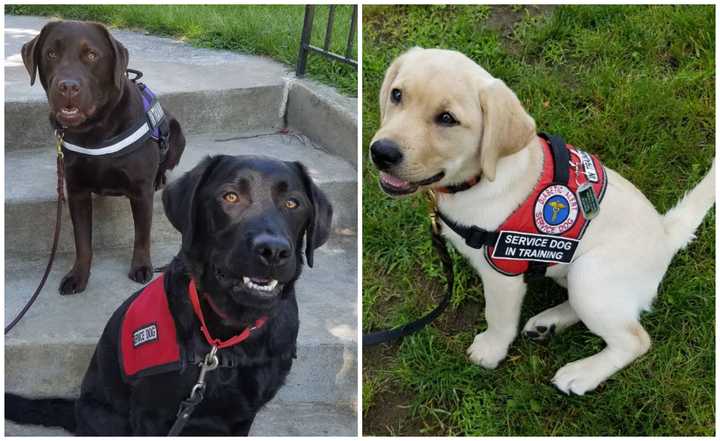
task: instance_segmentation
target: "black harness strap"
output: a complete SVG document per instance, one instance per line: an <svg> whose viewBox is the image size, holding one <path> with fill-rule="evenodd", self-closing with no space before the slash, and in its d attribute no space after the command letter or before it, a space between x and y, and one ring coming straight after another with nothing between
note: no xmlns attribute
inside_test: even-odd
<svg viewBox="0 0 720 441"><path fill-rule="evenodd" d="M480 249L484 246L492 246L496 243L499 233L495 231L489 231L478 227L474 225L470 226L463 226L447 218L442 212L438 211L438 215L443 222L452 230L457 234L465 239L465 243L470 247L476 249Z"/></svg>
<svg viewBox="0 0 720 441"><path fill-rule="evenodd" d="M569 179L569 170L568 166L570 159L570 154L563 139L556 135L550 135L543 132L538 135L550 144L554 167L553 184L567 186ZM546 262L528 261L528 269L523 276L526 283L532 281L539 280L545 277L548 265Z"/></svg>

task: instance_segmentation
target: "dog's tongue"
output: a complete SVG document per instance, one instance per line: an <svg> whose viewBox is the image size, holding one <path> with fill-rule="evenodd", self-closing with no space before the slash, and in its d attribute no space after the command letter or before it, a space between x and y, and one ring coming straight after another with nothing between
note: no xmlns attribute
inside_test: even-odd
<svg viewBox="0 0 720 441"><path fill-rule="evenodd" d="M399 189L409 189L410 183L408 182L388 174L381 172L380 175L381 180L386 184L392 187Z"/></svg>

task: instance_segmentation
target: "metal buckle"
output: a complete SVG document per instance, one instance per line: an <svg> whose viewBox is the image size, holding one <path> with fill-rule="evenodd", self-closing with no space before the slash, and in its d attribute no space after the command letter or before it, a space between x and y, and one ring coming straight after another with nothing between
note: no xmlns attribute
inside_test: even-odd
<svg viewBox="0 0 720 441"><path fill-rule="evenodd" d="M439 222L438 221L437 194L432 190L427 191L429 215L432 231L435 235L439 235L441 231Z"/></svg>
<svg viewBox="0 0 720 441"><path fill-rule="evenodd" d="M64 153L62 151L63 140L64 136L64 132L55 129L56 145L57 155L60 159L64 157Z"/></svg>

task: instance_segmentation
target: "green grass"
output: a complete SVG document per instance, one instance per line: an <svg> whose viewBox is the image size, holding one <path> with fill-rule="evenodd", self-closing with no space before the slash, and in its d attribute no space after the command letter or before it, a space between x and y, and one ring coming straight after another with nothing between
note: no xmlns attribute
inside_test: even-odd
<svg viewBox="0 0 720 441"><path fill-rule="evenodd" d="M50 16L68 19L97 21L119 28L141 29L154 34L181 38L196 46L229 50L268 56L294 67L297 61L304 14L304 6L276 5L256 5L250 6L228 5L12 5L6 5L5 14ZM334 86L345 93L355 95L357 91L357 73L353 67L337 62L333 62L312 53L308 60L307 74L311 77ZM344 54L350 24L351 6L346 5L337 7L330 49L338 53ZM317 7L312 43L317 46L323 46L328 7ZM353 58L358 56L355 44Z"/></svg>
<svg viewBox="0 0 720 441"><path fill-rule="evenodd" d="M707 172L715 150L715 27L713 6L570 6L564 7L364 6L363 147L378 127L377 93L385 70L393 58L411 46L440 47L463 51L515 90L541 130L562 135L571 143L598 155L602 161L634 183L664 213ZM457 285L450 310L430 327L400 343L364 350L363 387L364 430L366 434L507 435L713 435L715 431L715 213L708 216L699 230L697 240L675 257L661 286L653 310L641 320L655 342L650 352L585 397L565 396L553 388L549 380L562 365L599 351L604 343L580 325L542 345L519 338L511 347L507 359L493 372L471 364L464 353L476 333L486 328L481 282L472 269L456 254ZM366 330L396 326L432 309L443 291L443 278L429 241L426 205L420 196L395 201L379 192L376 172L365 163L363 196L363 325ZM567 294L549 281L530 285L520 322L561 301Z"/></svg>

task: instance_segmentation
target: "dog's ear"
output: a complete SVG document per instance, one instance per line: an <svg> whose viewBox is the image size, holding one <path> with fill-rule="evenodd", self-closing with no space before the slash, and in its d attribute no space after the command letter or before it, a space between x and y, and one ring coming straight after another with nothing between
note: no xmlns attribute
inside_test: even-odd
<svg viewBox="0 0 720 441"><path fill-rule="evenodd" d="M496 165L499 158L513 154L523 149L536 135L536 128L534 120L525 110L514 92L502 81L498 79L493 79L487 83L486 79L480 88L479 96L483 117L483 130L480 148L480 163L483 176L492 182L495 178Z"/></svg>
<svg viewBox="0 0 720 441"><path fill-rule="evenodd" d="M385 115L385 110L389 102L389 97L392 84L396 78L403 63L407 55L412 52L423 48L418 47L413 47L396 58L387 70L385 74L383 82L380 89L379 99L380 111L380 119L383 120Z"/></svg>
<svg viewBox="0 0 720 441"><path fill-rule="evenodd" d="M30 76L31 86L34 85L39 67L42 48L46 36L51 27L55 26L57 22L49 22L42 28L41 32L30 41L26 43L22 46L21 53L24 65Z"/></svg>
<svg viewBox="0 0 720 441"><path fill-rule="evenodd" d="M113 37L105 26L99 23L92 23L104 33L113 51L115 61L114 64L114 72L113 76L115 85L118 90L122 90L124 79L125 79L129 61L129 53L122 43L121 43Z"/></svg>
<svg viewBox="0 0 720 441"><path fill-rule="evenodd" d="M188 254L192 247L197 221L197 206L196 195L216 165L221 160L222 156L212 157L208 156L191 170L167 186L163 192L162 199L165 213L170 222L182 235L182 250Z"/></svg>
<svg viewBox="0 0 720 441"><path fill-rule="evenodd" d="M312 180L303 164L299 162L294 162L303 181L306 193L311 201L313 210L310 219L306 228L305 247L306 260L309 267L313 267L313 262L314 250L320 247L328 240L332 221L333 208L326 196L317 186Z"/></svg>

